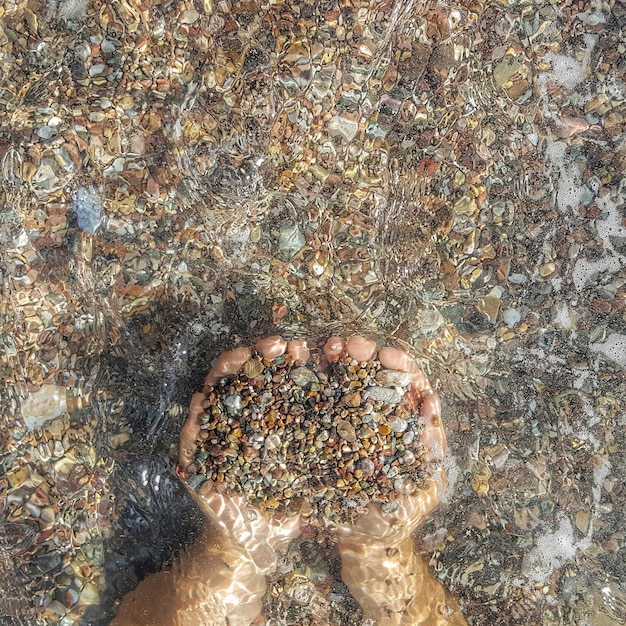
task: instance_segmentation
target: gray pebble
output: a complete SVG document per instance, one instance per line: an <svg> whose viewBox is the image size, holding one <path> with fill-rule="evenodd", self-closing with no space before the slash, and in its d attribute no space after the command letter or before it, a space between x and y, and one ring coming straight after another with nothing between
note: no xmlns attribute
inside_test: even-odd
<svg viewBox="0 0 626 626"><path fill-rule="evenodd" d="M319 383L319 380L317 376L313 371L306 367L302 366L302 367L293 368L289 375L295 384L301 387L305 388L310 385L314 383Z"/></svg>
<svg viewBox="0 0 626 626"><path fill-rule="evenodd" d="M363 396L378 403L393 405L394 404L399 404L403 397L394 389L386 387L377 386L373 386L368 388L363 392Z"/></svg>

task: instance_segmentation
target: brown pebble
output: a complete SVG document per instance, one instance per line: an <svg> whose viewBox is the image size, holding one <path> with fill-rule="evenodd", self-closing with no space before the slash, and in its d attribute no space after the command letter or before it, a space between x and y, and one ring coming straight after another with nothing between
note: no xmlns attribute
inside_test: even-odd
<svg viewBox="0 0 626 626"><path fill-rule="evenodd" d="M356 391L351 393L346 394L343 398L342 404L355 408L361 406L361 395L360 391Z"/></svg>

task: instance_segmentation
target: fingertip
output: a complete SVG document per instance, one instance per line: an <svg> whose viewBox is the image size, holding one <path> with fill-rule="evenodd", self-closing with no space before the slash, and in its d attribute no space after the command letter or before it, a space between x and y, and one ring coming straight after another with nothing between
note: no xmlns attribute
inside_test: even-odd
<svg viewBox="0 0 626 626"><path fill-rule="evenodd" d="M359 335L354 335L347 340L346 347L348 353L350 357L360 362L371 361L375 356L378 348L378 344L374 340L368 339Z"/></svg>
<svg viewBox="0 0 626 626"><path fill-rule="evenodd" d="M189 467L193 464L196 446L195 445L195 440L191 441L187 438L183 438L182 433L179 445L179 465L182 472L187 473L189 472Z"/></svg>
<svg viewBox="0 0 626 626"><path fill-rule="evenodd" d="M251 348L243 346L223 353L220 358L222 361L222 366L226 375L230 375L238 373L242 366L251 358L252 354Z"/></svg>
<svg viewBox="0 0 626 626"><path fill-rule="evenodd" d="M197 420L204 411L203 403L206 399L206 395L203 393L197 392L193 394L192 399L190 404L189 415L188 420Z"/></svg>
<svg viewBox="0 0 626 626"><path fill-rule="evenodd" d="M199 417L204 413L203 402L207 399L204 393L197 392L193 394L189 409L188 417L181 430L179 438L179 464L182 470L186 472L189 465L193 463L197 446L196 442L201 426Z"/></svg>
<svg viewBox="0 0 626 626"><path fill-rule="evenodd" d="M264 359L272 360L284 354L287 347L287 342L277 335L265 337L256 342L255 348Z"/></svg>
<svg viewBox="0 0 626 626"><path fill-rule="evenodd" d="M310 355L310 351L307 342L303 340L293 340L286 343L287 344L286 350L288 354L292 356L295 361L299 361L304 362L308 361Z"/></svg>
<svg viewBox="0 0 626 626"><path fill-rule="evenodd" d="M341 337L335 336L331 336L326 342L323 349L325 355L330 362L335 362L339 360L345 349L345 343Z"/></svg>
<svg viewBox="0 0 626 626"><path fill-rule="evenodd" d="M389 346L381 348L378 354L378 358L382 366L385 368L415 373L419 368L416 362L403 350Z"/></svg>
<svg viewBox="0 0 626 626"><path fill-rule="evenodd" d="M226 351L219 356L217 361L208 374L205 379L204 386L204 391L209 386L213 386L218 382L221 377L237 374L245 362L251 358L252 353L250 348L246 347L241 347Z"/></svg>

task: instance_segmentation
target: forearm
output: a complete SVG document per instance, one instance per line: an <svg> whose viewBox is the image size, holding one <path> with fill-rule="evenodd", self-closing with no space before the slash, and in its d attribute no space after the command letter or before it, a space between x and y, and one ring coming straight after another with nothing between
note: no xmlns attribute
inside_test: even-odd
<svg viewBox="0 0 626 626"><path fill-rule="evenodd" d="M215 531L207 524L200 538L188 549L183 552L172 566L158 573L147 576L134 591L125 596L119 608L118 616L111 624L115 626L183 626L207 623L217 626L228 623L232 626L248 626L260 612L266 587L265 575L259 573L255 563L245 551L226 538L215 535Z"/></svg>
<svg viewBox="0 0 626 626"><path fill-rule="evenodd" d="M414 553L412 537L408 537L391 545L381 542L360 543L344 537L340 539L339 545L342 561L342 578L368 618L375 619L378 626L460 626L466 623L455 600L449 596L440 582L432 577L427 566L419 556Z"/></svg>

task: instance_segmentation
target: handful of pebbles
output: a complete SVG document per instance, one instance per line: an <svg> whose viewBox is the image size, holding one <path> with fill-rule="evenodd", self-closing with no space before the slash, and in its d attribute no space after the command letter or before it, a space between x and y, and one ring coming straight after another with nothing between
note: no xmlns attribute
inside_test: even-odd
<svg viewBox="0 0 626 626"><path fill-rule="evenodd" d="M420 441L425 422L419 416L422 398L412 386L410 373L386 369L376 360L360 362L343 355L337 362L327 363L317 355L304 365L284 354L270 361L254 352L238 374L222 378L207 390L194 463L189 468L188 484L197 490L205 480L212 480L217 487L241 495L263 510L317 517L327 523L351 522L371 499L380 502L383 513L395 512L400 497L413 493L426 479L422 457L425 451Z"/></svg>

